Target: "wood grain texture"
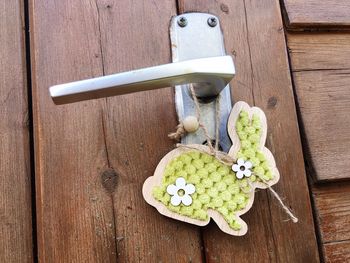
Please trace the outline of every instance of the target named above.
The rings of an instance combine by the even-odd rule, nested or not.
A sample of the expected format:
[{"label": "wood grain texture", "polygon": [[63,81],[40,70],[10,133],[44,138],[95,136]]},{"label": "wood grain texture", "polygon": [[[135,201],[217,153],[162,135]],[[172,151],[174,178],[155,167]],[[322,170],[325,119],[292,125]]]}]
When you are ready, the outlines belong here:
[{"label": "wood grain texture", "polygon": [[340,179],[350,178],[350,168],[348,164],[345,160],[349,160],[350,156],[350,135],[349,124],[350,118],[349,114],[350,106],[350,91],[349,87],[350,75],[350,70],[325,70],[321,71],[304,71],[294,73],[295,89],[300,110],[306,144],[306,148],[307,160],[317,181],[335,180]]},{"label": "wood grain texture", "polygon": [[34,97],[38,224],[39,258],[42,262],[158,262],[201,261],[200,235],[198,228],[161,216],[143,200],[141,192],[143,181],[152,174],[160,158],[173,147],[166,134],[176,126],[173,96],[173,91],[169,89],[159,90],[85,102],[62,106],[55,106],[49,97],[48,87],[54,84],[170,62],[170,47],[168,33],[169,20],[176,12],[176,1],[110,1],[106,0],[82,1],[57,0],[51,1],[38,0],[33,3],[31,21],[32,30]]},{"label": "wood grain texture", "polygon": [[238,239],[233,238],[218,231],[215,225],[204,228],[203,234],[207,262],[229,262],[233,259],[237,262],[318,262],[319,260],[304,166],[290,76],[280,10],[278,1],[273,0],[265,1],[252,0],[250,1],[227,1],[223,2],[205,1],[180,1],[180,11],[195,11],[210,12],[220,17],[225,37],[226,51],[235,55],[237,74],[232,83],[234,99],[247,101],[260,107],[265,111],[268,121],[268,133],[267,145],[272,151],[276,159],[277,166],[280,170],[281,178],[276,187],[277,192],[282,195],[300,219],[300,223],[296,224],[285,222],[286,217],[270,195],[261,190],[256,196],[254,205],[250,212],[243,218],[251,229],[247,235]]},{"label": "wood grain texture", "polygon": [[33,262],[31,208],[31,183],[29,141],[29,121],[27,97],[26,72],[24,29],[24,12],[22,2],[9,0],[0,1],[0,110],[1,114],[0,125],[0,231],[1,235],[0,240],[0,262]]},{"label": "wood grain texture", "polygon": [[313,185],[312,190],[312,194],[314,199],[318,224],[320,231],[320,236],[323,247],[323,253],[325,258],[325,262],[348,262],[350,259],[350,194],[349,196],[350,186],[349,182],[343,182],[341,183],[335,183],[319,185]]},{"label": "wood grain texture", "polygon": [[[345,241],[349,241],[350,239],[350,185],[348,181],[343,183],[338,183],[323,185],[316,185],[312,187],[313,195],[317,209],[317,213],[318,217],[322,240],[325,243]],[[350,257],[350,249],[348,253]]]},{"label": "wood grain texture", "polygon": [[350,34],[346,33],[289,33],[287,36],[289,52],[292,62],[291,64],[293,72],[298,71],[323,70],[350,69]]},{"label": "wood grain texture", "polygon": [[350,25],[350,2],[346,0],[284,0],[284,5],[286,10],[288,22],[289,27],[294,28],[302,29],[315,28],[333,28],[337,29],[342,28],[348,28]]},{"label": "wood grain texture", "polygon": [[350,248],[350,241],[346,241],[342,242],[330,243],[324,245],[325,262],[330,263],[340,263],[349,262],[350,260],[350,252],[349,254]]}]

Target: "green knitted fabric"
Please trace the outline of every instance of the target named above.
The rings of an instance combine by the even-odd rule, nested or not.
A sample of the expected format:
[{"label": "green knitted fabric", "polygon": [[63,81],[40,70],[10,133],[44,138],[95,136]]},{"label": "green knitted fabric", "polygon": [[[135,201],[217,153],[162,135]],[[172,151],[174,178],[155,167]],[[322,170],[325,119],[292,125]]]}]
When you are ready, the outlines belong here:
[{"label": "green knitted fabric", "polygon": [[236,123],[236,131],[240,140],[241,148],[237,154],[237,158],[243,158],[244,160],[248,160],[254,165],[252,170],[257,177],[258,181],[261,181],[260,177],[261,178],[266,181],[272,180],[273,175],[267,162],[264,153],[259,150],[259,145],[261,137],[261,124],[259,116],[255,115],[252,116],[252,120],[250,120],[247,112],[241,111],[238,119]]},{"label": "green knitted fabric", "polygon": [[[236,124],[236,130],[241,142],[241,149],[239,150],[237,158],[242,158],[245,160],[250,160],[253,165],[252,169],[253,173],[249,178],[237,179],[230,166],[223,164],[208,154],[194,150],[183,154],[175,158],[167,165],[163,176],[161,185],[153,188],[153,194],[154,198],[162,203],[170,210],[174,212],[194,219],[203,220],[208,220],[207,209],[213,209],[219,212],[224,218],[232,229],[237,230],[241,229],[241,225],[238,223],[236,215],[237,211],[243,210],[249,202],[249,193],[251,189],[249,182],[253,182],[262,178],[267,181],[273,178],[263,153],[258,150],[258,147],[261,135],[261,123],[259,117],[254,115],[251,121],[247,112],[243,111],[240,114]],[[177,206],[173,206],[170,202],[171,197],[167,192],[167,187],[171,184],[175,184],[176,179],[180,177],[184,178],[187,184],[193,184],[196,192],[191,195],[192,199],[192,203],[188,206],[181,204]]]}]

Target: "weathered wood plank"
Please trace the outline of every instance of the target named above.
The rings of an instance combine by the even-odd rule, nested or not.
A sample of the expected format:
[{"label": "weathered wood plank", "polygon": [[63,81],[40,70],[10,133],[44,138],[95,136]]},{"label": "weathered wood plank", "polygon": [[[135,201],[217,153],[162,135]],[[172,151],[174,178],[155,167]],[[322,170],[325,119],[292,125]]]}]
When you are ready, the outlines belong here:
[{"label": "weathered wood plank", "polygon": [[[326,185],[313,186],[313,195],[317,209],[319,224],[321,232],[322,241],[327,243],[332,242],[338,241],[350,240],[350,185],[347,181],[343,183],[339,183]],[[350,257],[350,249],[348,253]]]},{"label": "weathered wood plank", "polygon": [[[117,236],[125,237],[117,245],[117,249],[120,253],[117,258],[122,262],[200,262],[202,258],[200,232],[198,227],[167,218],[159,214],[157,210],[147,204],[143,199],[141,190],[145,179],[153,174],[156,166],[163,156],[173,148],[173,143],[167,136],[177,125],[174,100],[174,92],[172,88],[163,89],[118,97],[108,97],[103,112],[106,146],[110,166],[116,168],[119,172],[119,182],[113,197]],[[124,0],[111,3],[108,8],[108,1],[99,1],[102,51],[105,74],[123,71],[160,64],[171,62],[170,51],[169,26],[171,17],[176,14],[176,1],[145,1],[141,2]]]},{"label": "weathered wood plank", "polygon": [[1,114],[0,125],[0,231],[1,235],[0,240],[0,262],[33,262],[31,207],[31,182],[30,163],[29,140],[29,132],[28,128],[29,120],[27,95],[26,74],[25,42],[24,37],[24,10],[23,3],[19,1],[6,0],[0,2],[0,98],[0,110]]},{"label": "weathered wood plank", "polygon": [[80,79],[103,74],[101,61],[99,57],[100,49],[98,25],[97,21],[98,17],[96,6],[93,2],[59,1],[34,1],[31,7],[31,31],[33,95],[36,171],[38,240],[39,261],[44,262],[53,262],[57,261],[66,262],[115,262],[116,254],[116,241],[112,202],[110,195],[103,187],[102,183],[104,171],[108,168],[103,136],[101,116],[102,101],[95,101],[58,107],[53,104],[48,93],[48,87],[53,84]]},{"label": "weathered wood plank", "polygon": [[301,114],[301,118],[305,135],[307,160],[315,175],[315,178],[319,181],[349,178],[350,174],[350,168],[348,164],[345,160],[349,160],[350,156],[350,135],[349,124],[350,118],[349,114],[350,106],[350,91],[349,87],[350,75],[350,70],[324,70],[322,71],[304,71],[294,73],[295,89]]},{"label": "weathered wood plank", "polygon": [[199,229],[162,217],[142,199],[141,189],[143,181],[152,174],[161,156],[171,149],[171,144],[166,135],[176,124],[172,91],[168,89],[60,106],[55,106],[49,98],[48,87],[54,84],[163,63],[170,61],[170,47],[168,35],[168,27],[171,16],[176,12],[176,1],[145,1],[141,2],[127,1],[85,1],[79,2],[66,0],[48,1],[38,0],[32,6],[33,75],[34,87],[36,159],[38,219],[39,259],[43,262],[120,262],[159,261],[166,262],[189,261],[200,262],[201,256]]},{"label": "weathered wood plank", "polygon": [[346,241],[342,242],[328,243],[324,245],[325,262],[330,263],[340,263],[349,262],[350,260],[350,252],[349,254],[350,248],[350,241]]},{"label": "weathered wood plank", "polygon": [[235,260],[235,262],[315,262],[319,261],[307,185],[292,89],[282,22],[278,1],[273,0],[265,1],[231,1],[223,3],[208,1],[180,1],[180,11],[195,11],[210,12],[220,17],[225,37],[226,50],[230,53],[234,50],[237,72],[237,76],[232,83],[234,99],[248,101],[264,109],[267,115],[269,130],[268,143],[270,148],[276,157],[276,161],[281,173],[281,180],[276,189],[285,199],[299,217],[300,223],[295,225],[290,222],[285,222],[286,217],[277,205],[271,196],[262,191],[257,194],[253,208],[244,218],[250,228],[247,235],[238,239],[223,234],[217,227],[212,225],[204,229],[203,233],[207,262],[223,262]]},{"label": "weathered wood plank", "polygon": [[347,0],[336,0],[338,1],[330,0],[284,0],[284,5],[286,10],[288,23],[289,27],[294,28],[300,29],[317,28],[334,28],[336,29],[350,27],[350,2]]},{"label": "weathered wood plank", "polygon": [[350,69],[350,34],[346,33],[289,33],[287,36],[289,52],[292,61],[291,65],[293,71],[323,70],[326,69],[332,70],[341,69]]}]

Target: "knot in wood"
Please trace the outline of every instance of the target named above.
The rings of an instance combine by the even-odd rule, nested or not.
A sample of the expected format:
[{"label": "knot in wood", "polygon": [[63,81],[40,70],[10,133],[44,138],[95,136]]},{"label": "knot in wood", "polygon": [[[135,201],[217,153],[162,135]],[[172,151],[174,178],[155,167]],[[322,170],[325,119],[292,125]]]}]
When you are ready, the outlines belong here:
[{"label": "knot in wood", "polygon": [[117,185],[118,179],[118,177],[116,171],[112,168],[108,168],[108,169],[104,171],[101,175],[101,182],[103,186],[107,191],[107,192],[112,193],[114,192]]},{"label": "knot in wood", "polygon": [[269,98],[268,101],[267,105],[268,109],[270,109],[274,108],[277,104],[277,98],[274,96],[273,96]]}]

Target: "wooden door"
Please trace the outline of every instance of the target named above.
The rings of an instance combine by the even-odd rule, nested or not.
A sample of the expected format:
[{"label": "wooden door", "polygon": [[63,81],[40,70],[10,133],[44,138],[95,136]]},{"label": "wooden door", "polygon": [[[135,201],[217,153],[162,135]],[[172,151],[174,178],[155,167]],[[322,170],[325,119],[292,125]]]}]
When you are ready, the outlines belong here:
[{"label": "wooden door", "polygon": [[[101,0],[74,1],[70,0],[29,1],[30,35],[30,54],[31,84],[30,91],[33,114],[35,185],[35,216],[36,228],[34,256],[41,262],[319,262],[319,257],[297,120],[279,0],[178,1],[174,0],[155,1]],[[238,76],[231,83],[233,100],[244,100],[265,110],[269,125],[268,146],[275,155],[282,178],[275,188],[287,201],[300,220],[297,225],[290,222],[271,195],[265,191],[258,191],[252,210],[244,216],[249,226],[249,233],[243,237],[234,237],[224,234],[214,223],[201,228],[163,217],[143,200],[141,190],[144,180],[152,175],[158,161],[175,146],[166,136],[177,124],[174,102],[174,90],[169,88],[60,106],[54,105],[48,93],[48,87],[55,84],[171,62],[168,29],[171,17],[189,11],[208,12],[219,16],[222,24],[227,54],[234,56]]]}]

